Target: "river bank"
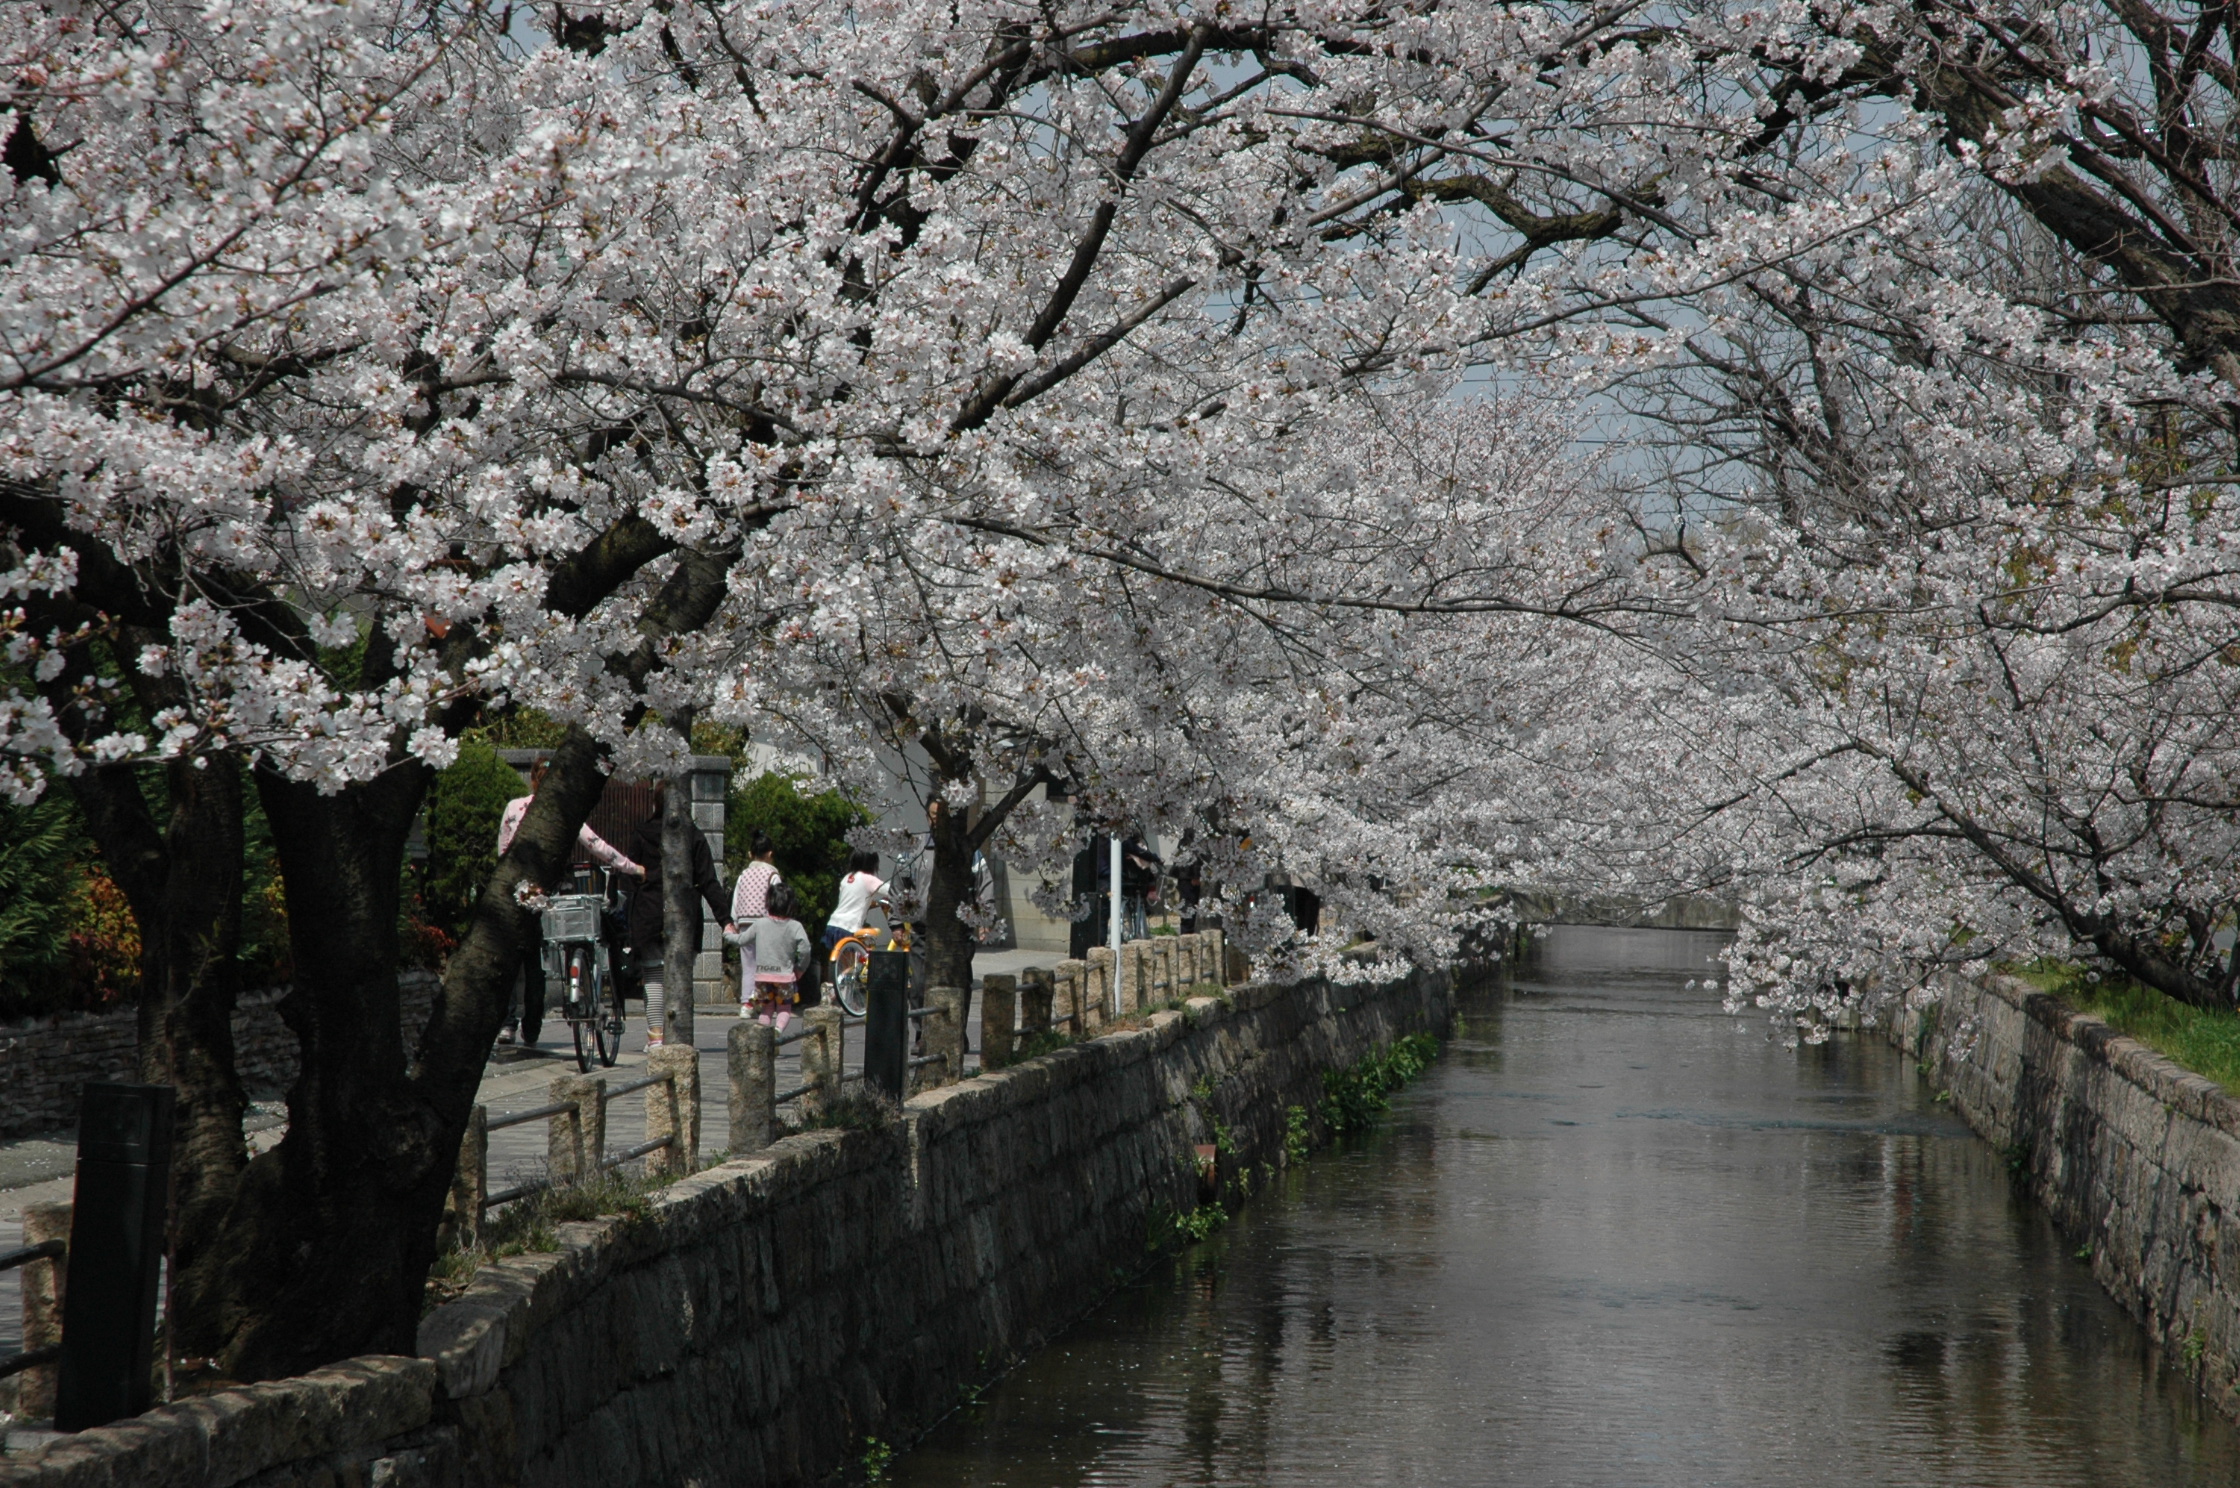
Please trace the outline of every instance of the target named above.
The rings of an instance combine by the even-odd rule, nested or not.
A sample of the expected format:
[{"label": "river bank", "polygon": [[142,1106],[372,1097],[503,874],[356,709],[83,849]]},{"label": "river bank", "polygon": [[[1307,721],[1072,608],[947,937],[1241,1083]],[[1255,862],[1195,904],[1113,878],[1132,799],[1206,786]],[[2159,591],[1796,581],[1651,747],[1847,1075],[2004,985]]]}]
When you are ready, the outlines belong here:
[{"label": "river bank", "polygon": [[1144,1266],[1152,1243],[1207,1200],[1261,1186],[1286,1164],[1292,1107],[1312,1110],[1324,1094],[1323,1078],[1408,1035],[1445,1029],[1455,986],[1446,974],[1422,973],[1369,985],[1249,985],[1142,1017],[1140,1024],[915,1097],[870,1129],[809,1131],[675,1183],[623,1216],[557,1226],[558,1250],[487,1264],[464,1296],[424,1320],[418,1359],[358,1359],[318,1374],[194,1399],[0,1464],[0,1483],[204,1488],[308,1482],[603,1488],[617,1482],[744,1485],[819,1481],[888,1441],[908,1440]]},{"label": "river bank", "polygon": [[1446,1052],[1373,1131],[1301,1166],[1208,1243],[1122,1292],[886,1470],[900,1488],[1021,1488],[1247,1482],[1285,1488],[1453,1483],[1602,1488],[1658,1483],[1790,1488],[1801,1482],[2054,1488],[2193,1488],[2240,1483],[2240,1441],[2097,1284],[2091,1269],[1908,1059],[1878,1039],[1787,1050],[1687,985],[1722,941],[1716,935],[1558,930],[1508,988],[1464,992]]},{"label": "river bank", "polygon": [[2217,1084],[2017,977],[1949,980],[1934,1003],[1912,1002],[1888,1025],[1888,1035],[1948,1098],[1954,1111],[1998,1153],[2113,1297],[2140,1323],[2161,1352],[2227,1414],[2240,1415],[2240,1191],[2240,1105]]}]

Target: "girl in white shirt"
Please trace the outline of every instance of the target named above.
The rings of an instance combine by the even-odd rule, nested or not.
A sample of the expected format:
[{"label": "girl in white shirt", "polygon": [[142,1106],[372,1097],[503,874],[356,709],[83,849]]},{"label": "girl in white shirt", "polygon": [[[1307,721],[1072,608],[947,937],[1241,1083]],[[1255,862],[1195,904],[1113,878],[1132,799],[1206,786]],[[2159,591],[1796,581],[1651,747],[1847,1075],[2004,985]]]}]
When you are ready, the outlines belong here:
[{"label": "girl in white shirt", "polygon": [[822,951],[828,959],[833,948],[841,939],[862,930],[872,907],[886,908],[885,901],[879,898],[887,884],[877,877],[878,853],[859,850],[852,854],[850,871],[840,882],[836,907],[826,926],[822,940]]}]

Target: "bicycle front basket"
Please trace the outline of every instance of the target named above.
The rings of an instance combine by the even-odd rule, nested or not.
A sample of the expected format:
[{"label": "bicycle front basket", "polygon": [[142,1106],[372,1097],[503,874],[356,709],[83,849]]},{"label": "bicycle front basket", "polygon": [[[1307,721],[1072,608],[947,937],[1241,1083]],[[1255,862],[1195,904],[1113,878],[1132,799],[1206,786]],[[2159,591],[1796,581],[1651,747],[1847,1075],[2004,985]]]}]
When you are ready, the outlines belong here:
[{"label": "bicycle front basket", "polygon": [[542,913],[542,932],[547,942],[599,942],[602,900],[596,895],[561,895],[552,897]]}]

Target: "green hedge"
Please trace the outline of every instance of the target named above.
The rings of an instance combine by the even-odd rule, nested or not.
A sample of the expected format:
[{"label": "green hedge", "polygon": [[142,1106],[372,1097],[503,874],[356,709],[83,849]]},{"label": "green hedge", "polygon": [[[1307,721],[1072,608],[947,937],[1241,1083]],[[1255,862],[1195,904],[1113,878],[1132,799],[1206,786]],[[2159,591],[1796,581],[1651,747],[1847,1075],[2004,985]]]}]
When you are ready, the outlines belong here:
[{"label": "green hedge", "polygon": [[497,861],[496,837],[505,804],[525,789],[520,773],[504,762],[490,744],[478,738],[465,739],[453,764],[439,773],[429,793],[426,809],[427,862],[421,906],[428,922],[455,939],[464,934],[482,888]]}]

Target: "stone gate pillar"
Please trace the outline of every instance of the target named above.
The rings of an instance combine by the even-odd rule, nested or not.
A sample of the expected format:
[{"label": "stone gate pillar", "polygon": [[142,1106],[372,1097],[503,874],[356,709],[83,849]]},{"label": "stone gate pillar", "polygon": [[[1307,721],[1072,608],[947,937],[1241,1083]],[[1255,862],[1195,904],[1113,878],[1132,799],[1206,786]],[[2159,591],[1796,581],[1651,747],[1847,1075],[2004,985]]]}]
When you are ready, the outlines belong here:
[{"label": "stone gate pillar", "polygon": [[[726,864],[724,854],[727,798],[732,766],[730,757],[722,755],[693,755],[690,769],[691,809],[695,826],[703,833],[726,886],[726,895],[742,864]],[[735,1004],[735,990],[728,985],[723,972],[721,922],[707,917],[704,904],[700,948],[693,968],[693,995],[696,1004]]]}]

